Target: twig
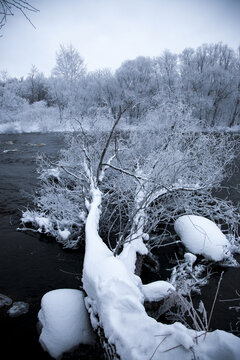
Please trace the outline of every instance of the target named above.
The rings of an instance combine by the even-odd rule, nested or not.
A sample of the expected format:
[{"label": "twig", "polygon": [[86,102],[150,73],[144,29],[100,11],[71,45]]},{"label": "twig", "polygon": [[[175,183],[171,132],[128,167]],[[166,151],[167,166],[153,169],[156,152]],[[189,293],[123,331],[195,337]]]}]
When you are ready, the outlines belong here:
[{"label": "twig", "polygon": [[137,181],[141,180],[148,181],[149,179],[138,176],[137,175],[130,172],[121,168],[119,168],[108,163],[102,163],[102,166],[109,167],[115,170],[130,176],[134,177]]},{"label": "twig", "polygon": [[208,323],[207,326],[206,331],[209,331],[209,328],[213,312],[217,298],[221,282],[223,277],[224,271],[222,271],[222,272],[219,279],[218,283],[217,288],[214,299],[211,310],[209,317]]},{"label": "twig", "polygon": [[149,360],[152,360],[156,352],[162,343],[166,340],[167,336],[165,336],[162,340],[157,346],[150,358]]},{"label": "twig", "polygon": [[77,276],[81,276],[81,274],[79,273],[74,273],[66,271],[65,270],[59,269],[59,271],[60,271],[67,274]]}]

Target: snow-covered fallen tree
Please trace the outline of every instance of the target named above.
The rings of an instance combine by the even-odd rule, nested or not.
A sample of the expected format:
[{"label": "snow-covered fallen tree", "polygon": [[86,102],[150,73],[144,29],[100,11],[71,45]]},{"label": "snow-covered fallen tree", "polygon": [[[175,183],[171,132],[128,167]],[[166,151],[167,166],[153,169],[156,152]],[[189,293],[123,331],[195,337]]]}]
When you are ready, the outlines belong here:
[{"label": "snow-covered fallen tree", "polygon": [[[175,355],[180,359],[190,359],[194,356],[201,359],[237,359],[240,347],[240,339],[230,334],[219,331],[208,333],[205,329],[198,331],[189,328],[178,322],[168,325],[158,322],[147,314],[144,305],[144,301],[158,301],[168,298],[175,289],[173,285],[165,282],[143,285],[140,277],[142,257],[147,256],[152,246],[161,246],[163,241],[169,233],[168,224],[173,223],[180,215],[191,214],[206,216],[217,223],[223,223],[232,239],[236,235],[239,216],[235,208],[228,202],[215,199],[211,194],[212,190],[218,187],[226,174],[226,170],[234,158],[234,142],[224,136],[203,133],[190,128],[189,114],[181,111],[174,113],[175,119],[171,127],[160,133],[155,129],[145,132],[137,131],[125,133],[116,133],[116,128],[125,110],[121,108],[108,134],[96,128],[90,134],[83,129],[69,140],[69,148],[62,152],[60,161],[54,164],[45,162],[45,176],[42,177],[42,187],[36,200],[37,210],[24,213],[22,220],[24,227],[31,223],[37,231],[48,233],[54,236],[67,247],[77,246],[81,239],[85,238],[85,254],[83,272],[83,287],[86,293],[85,303],[89,313],[92,326],[96,332],[109,359],[119,358],[123,360],[158,359],[172,359]],[[165,228],[160,236],[151,238],[151,232],[156,231],[160,223]],[[189,255],[185,260],[193,266],[194,262],[193,255]],[[233,249],[238,249],[238,243],[236,238],[234,244]],[[53,169],[53,165],[57,169],[48,173],[46,167]]]}]

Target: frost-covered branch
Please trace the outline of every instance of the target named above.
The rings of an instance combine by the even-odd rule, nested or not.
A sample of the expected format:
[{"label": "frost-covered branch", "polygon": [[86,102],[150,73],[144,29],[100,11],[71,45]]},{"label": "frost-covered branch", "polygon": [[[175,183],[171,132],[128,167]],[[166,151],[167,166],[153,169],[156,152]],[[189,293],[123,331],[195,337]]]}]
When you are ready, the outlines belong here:
[{"label": "frost-covered branch", "polygon": [[35,28],[34,24],[31,21],[28,15],[26,14],[29,12],[36,12],[40,11],[29,3],[29,2],[21,0],[10,0],[12,1],[4,0],[0,0],[0,17],[1,15],[0,24],[0,29],[6,24],[8,15],[9,16],[13,16],[14,15],[14,11],[16,10],[20,11],[30,24]]},{"label": "frost-covered branch", "polygon": [[101,173],[103,164],[103,161],[110,144],[110,142],[114,133],[115,129],[117,126],[122,116],[127,110],[130,105],[129,103],[123,110],[121,105],[120,104],[119,109],[117,117],[107,138],[105,145],[101,154],[100,157],[96,175],[97,183],[99,183],[101,177]]}]

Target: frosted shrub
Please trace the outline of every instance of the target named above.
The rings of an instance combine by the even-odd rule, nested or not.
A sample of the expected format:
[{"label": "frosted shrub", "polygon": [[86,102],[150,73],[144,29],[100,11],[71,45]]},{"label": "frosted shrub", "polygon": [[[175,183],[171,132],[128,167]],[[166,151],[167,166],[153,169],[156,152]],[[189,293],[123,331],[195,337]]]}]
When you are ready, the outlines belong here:
[{"label": "frosted shrub", "polygon": [[[172,236],[170,230],[174,220],[182,214],[193,214],[205,216],[218,223],[224,224],[227,232],[235,239],[239,214],[230,202],[217,199],[212,196],[212,190],[219,187],[223,179],[229,171],[235,155],[235,145],[231,138],[225,136],[196,132],[197,124],[188,112],[180,106],[168,113],[172,120],[172,126],[158,131],[154,128],[146,131],[145,126],[133,127],[115,132],[107,149],[105,156],[111,158],[111,162],[101,164],[102,169],[107,168],[104,181],[100,187],[103,194],[100,233],[104,235],[110,247],[115,249],[116,255],[127,240],[129,234],[138,233],[138,224],[133,224],[134,217],[141,215],[144,233],[156,232],[160,224],[163,229],[159,236],[150,237],[148,244],[150,248],[162,245],[165,239]],[[77,122],[79,131],[70,135],[66,138],[67,148],[61,152],[59,161],[53,164],[45,159],[41,161],[39,169],[41,184],[38,196],[35,198],[36,210],[40,214],[48,217],[52,226],[48,232],[68,247],[71,241],[75,244],[80,241],[85,218],[88,212],[87,204],[85,200],[88,188],[85,172],[86,163],[90,162],[93,171],[98,172],[99,158],[109,134],[101,125],[102,119],[100,123],[96,123]],[[66,229],[71,233],[66,242],[58,234]],[[114,122],[108,118],[109,127]],[[136,197],[140,202],[136,209]],[[144,215],[140,214],[142,208]]]}]

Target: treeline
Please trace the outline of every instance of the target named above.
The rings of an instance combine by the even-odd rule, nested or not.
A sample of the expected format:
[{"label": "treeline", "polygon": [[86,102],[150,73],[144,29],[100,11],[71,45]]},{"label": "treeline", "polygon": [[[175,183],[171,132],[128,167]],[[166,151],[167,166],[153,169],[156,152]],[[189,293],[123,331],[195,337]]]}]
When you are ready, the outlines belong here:
[{"label": "treeline", "polygon": [[120,106],[126,108],[125,119],[130,123],[136,123],[150,120],[164,122],[164,109],[172,107],[177,104],[192,110],[192,115],[208,127],[225,126],[231,127],[240,124],[240,49],[236,51],[221,43],[215,44],[205,44],[195,49],[187,48],[179,55],[166,51],[159,57],[139,57],[133,60],[125,61],[114,73],[107,69],[87,73],[84,62],[77,50],[72,45],[66,46],[61,45],[56,55],[56,64],[50,77],[46,77],[33,65],[27,78],[9,78],[6,73],[1,72],[0,89],[0,99],[1,121],[6,122],[11,120],[14,114],[19,113],[24,106],[34,105],[36,109],[40,109],[44,106],[57,109],[60,120],[62,124],[70,118],[92,118],[100,116],[107,116],[116,117]]}]

